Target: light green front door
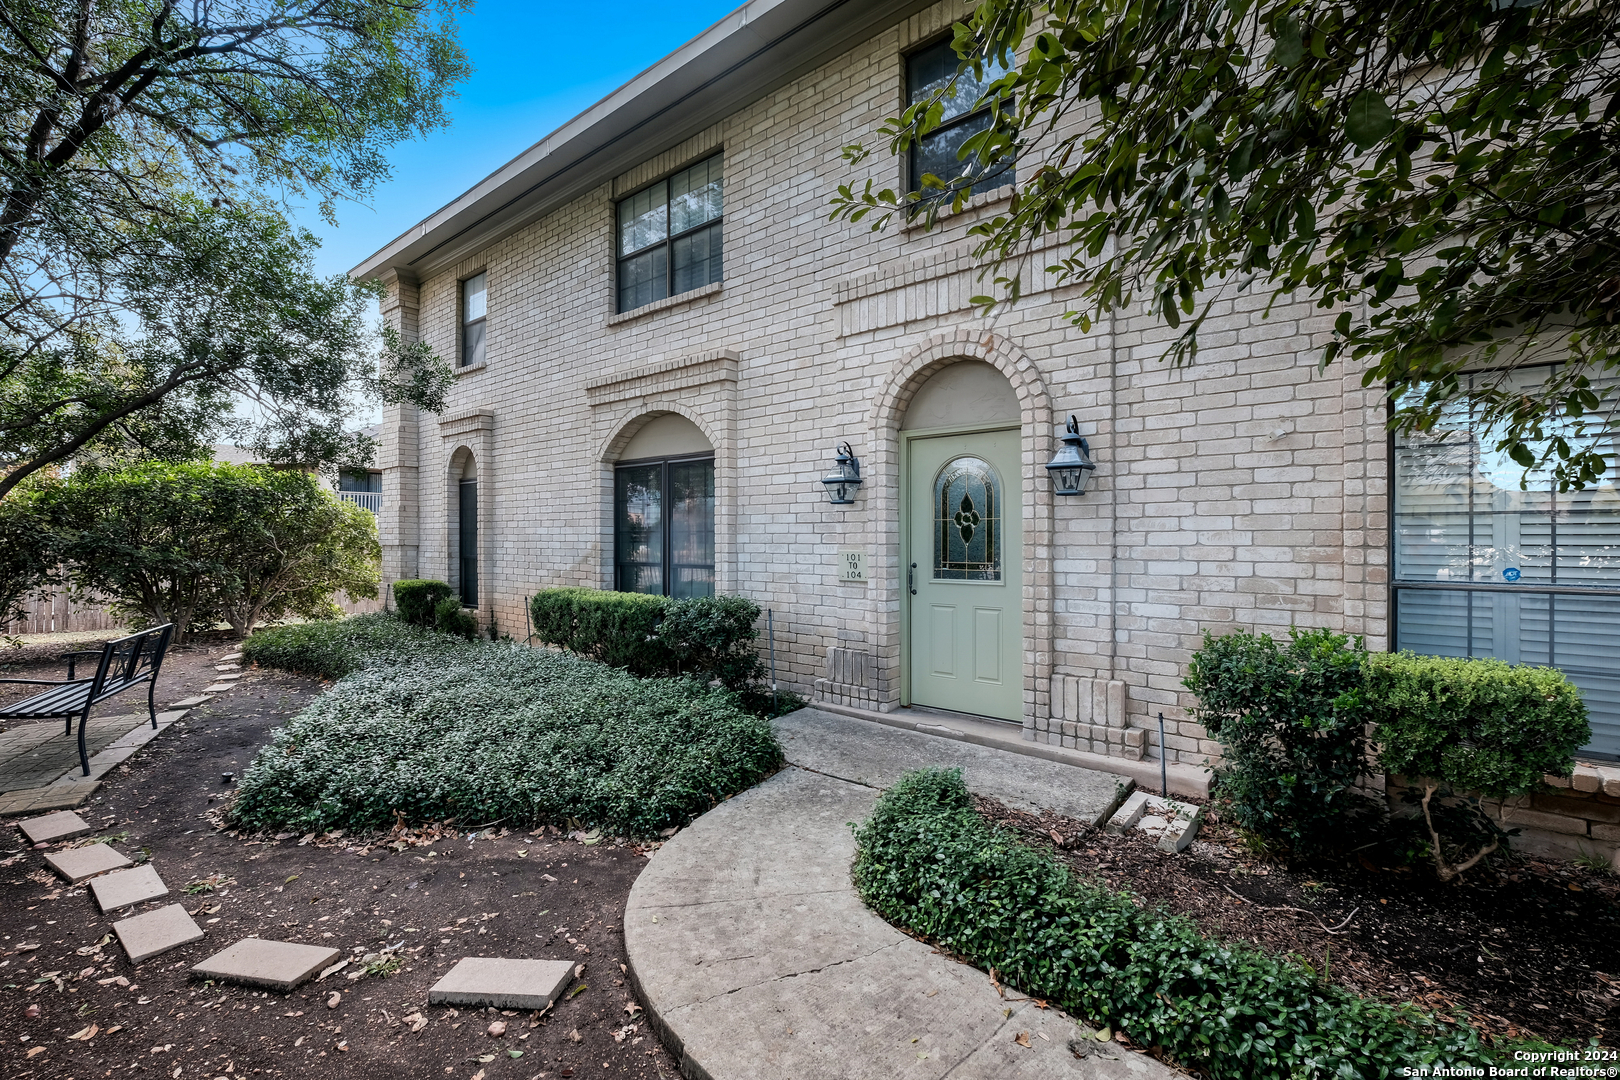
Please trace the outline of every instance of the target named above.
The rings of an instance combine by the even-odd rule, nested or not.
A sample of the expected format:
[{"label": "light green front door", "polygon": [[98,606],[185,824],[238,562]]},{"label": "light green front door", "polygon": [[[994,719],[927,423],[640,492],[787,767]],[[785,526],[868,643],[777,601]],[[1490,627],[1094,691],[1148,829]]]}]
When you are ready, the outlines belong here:
[{"label": "light green front door", "polygon": [[1019,722],[1022,713],[1020,431],[1015,429],[907,439],[907,587],[909,642],[907,662],[911,703]]}]

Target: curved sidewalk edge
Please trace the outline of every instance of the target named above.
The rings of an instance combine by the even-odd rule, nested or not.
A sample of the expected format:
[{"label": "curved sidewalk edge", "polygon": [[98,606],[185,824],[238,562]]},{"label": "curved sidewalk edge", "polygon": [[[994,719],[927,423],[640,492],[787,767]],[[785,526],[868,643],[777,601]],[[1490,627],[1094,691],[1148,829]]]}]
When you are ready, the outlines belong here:
[{"label": "curved sidewalk edge", "polygon": [[[1011,994],[1003,1001],[983,971],[951,960],[886,924],[860,902],[849,876],[855,845],[849,824],[865,819],[879,794],[875,788],[792,766],[709,812],[665,844],[638,878],[627,901],[624,926],[629,966],[655,1031],[677,1057],[686,1080],[837,1080],[1065,1078],[1168,1080],[1183,1074],[1112,1043],[1099,1044],[1070,1017]],[[1026,1031],[1029,1047],[1014,1041]]]}]

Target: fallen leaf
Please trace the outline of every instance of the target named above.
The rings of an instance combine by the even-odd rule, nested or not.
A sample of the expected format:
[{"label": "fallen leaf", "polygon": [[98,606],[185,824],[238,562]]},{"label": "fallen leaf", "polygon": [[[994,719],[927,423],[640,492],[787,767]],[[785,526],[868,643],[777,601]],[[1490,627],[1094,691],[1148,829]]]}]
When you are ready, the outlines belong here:
[{"label": "fallen leaf", "polygon": [[487,1026],[487,1034],[493,1037],[499,1038],[505,1035],[507,1030],[507,1025],[502,1021],[494,1021]]},{"label": "fallen leaf", "polygon": [[1055,844],[1061,847],[1063,844],[1063,837],[1055,830],[1048,830],[1048,834]]},{"label": "fallen leaf", "polygon": [[584,983],[579,983],[574,989],[570,991],[565,1000],[570,1000],[578,995],[588,989],[588,985]]},{"label": "fallen leaf", "polygon": [[520,1058],[524,1055],[524,1051],[520,1050],[508,1050],[507,1052],[510,1058],[515,1059]]},{"label": "fallen leaf", "polygon": [[92,1024],[67,1037],[69,1040],[88,1041],[94,1037],[99,1031],[98,1025]]},{"label": "fallen leaf", "polygon": [[491,1062],[496,1058],[494,1053],[489,1054],[479,1055],[476,1060],[486,1064]]},{"label": "fallen leaf", "polygon": [[484,1080],[485,1076],[485,1071],[481,1069],[471,1077],[470,1080]]},{"label": "fallen leaf", "polygon": [[1032,1046],[1029,1038],[1029,1032],[1025,1031],[1021,1031],[1014,1037],[1014,1042],[1021,1046],[1028,1048]]},{"label": "fallen leaf", "polygon": [[1095,1038],[1099,1041],[1105,1042],[1111,1040],[1113,1036],[1110,1026],[1106,1026],[1095,1033]]},{"label": "fallen leaf", "polygon": [[329,1009],[333,1009],[337,1008],[341,1001],[341,993],[334,991],[327,997],[326,1005]]},{"label": "fallen leaf", "polygon": [[578,964],[574,970],[574,978],[579,978],[585,972],[585,964]]},{"label": "fallen leaf", "polygon": [[570,1040],[576,1043],[582,1041],[582,1037],[576,1029],[570,1031],[569,1036]]},{"label": "fallen leaf", "polygon": [[25,1058],[32,1058],[37,1055],[45,1052],[46,1047],[42,1046],[35,1046],[27,1051]]}]

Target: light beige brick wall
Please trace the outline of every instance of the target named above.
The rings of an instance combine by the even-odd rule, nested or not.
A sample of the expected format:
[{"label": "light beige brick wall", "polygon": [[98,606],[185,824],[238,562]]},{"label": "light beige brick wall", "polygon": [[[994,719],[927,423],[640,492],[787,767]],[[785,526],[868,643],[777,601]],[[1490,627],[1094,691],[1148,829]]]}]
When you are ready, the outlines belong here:
[{"label": "light beige brick wall", "polygon": [[[1178,371],[1160,362],[1171,333],[1146,314],[1123,314],[1084,333],[1066,315],[1076,294],[1035,275],[1020,305],[982,317],[967,302],[986,287],[976,279],[967,226],[999,206],[994,199],[929,231],[828,222],[829,199],[840,182],[899,183],[899,165],[881,153],[851,166],[839,150],[873,135],[903,100],[903,52],[945,28],[964,6],[944,3],[859,47],[446,271],[417,282],[392,282],[384,314],[449,358],[457,346],[457,279],[489,271],[488,363],[458,376],[445,417],[391,409],[384,437],[387,574],[452,577],[451,459],[461,449],[480,459],[481,601],[502,632],[522,636],[524,597],[552,585],[610,586],[612,458],[650,413],[676,411],[698,423],[716,447],[720,589],[744,593],[774,611],[779,675],[786,685],[884,709],[901,704],[901,589],[898,520],[899,424],[911,395],[930,374],[960,357],[988,361],[1008,375],[1022,406],[1024,493],[1024,690],[1026,737],[1061,740],[1080,685],[1123,683],[1123,736],[1111,713],[1091,719],[1093,746],[1200,765],[1218,749],[1189,718],[1190,699],[1179,683],[1202,631],[1326,626],[1386,641],[1385,443],[1380,402],[1359,389],[1359,372],[1314,370],[1330,318],[1307,306],[1279,304],[1263,319],[1264,294],[1219,300],[1197,365]],[[725,153],[725,283],[619,317],[613,311],[613,199],[719,148]],[[1084,498],[1055,500],[1042,467],[1068,414],[1078,415],[1100,467]],[[841,440],[854,446],[868,480],[853,508],[828,505],[818,484]],[[840,547],[868,552],[868,584],[839,584],[834,567]],[[1167,717],[1167,745],[1160,748],[1156,715]]]}]

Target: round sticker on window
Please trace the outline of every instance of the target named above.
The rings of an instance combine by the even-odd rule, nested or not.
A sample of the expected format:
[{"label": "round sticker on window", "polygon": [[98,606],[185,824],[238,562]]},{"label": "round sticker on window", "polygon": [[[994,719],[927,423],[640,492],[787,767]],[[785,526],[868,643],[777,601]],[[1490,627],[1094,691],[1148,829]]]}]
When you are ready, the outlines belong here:
[{"label": "round sticker on window", "polygon": [[1502,570],[1502,575],[1505,580],[1509,582],[1515,582],[1520,580],[1521,572],[1519,568],[1515,567],[1509,567]]}]

